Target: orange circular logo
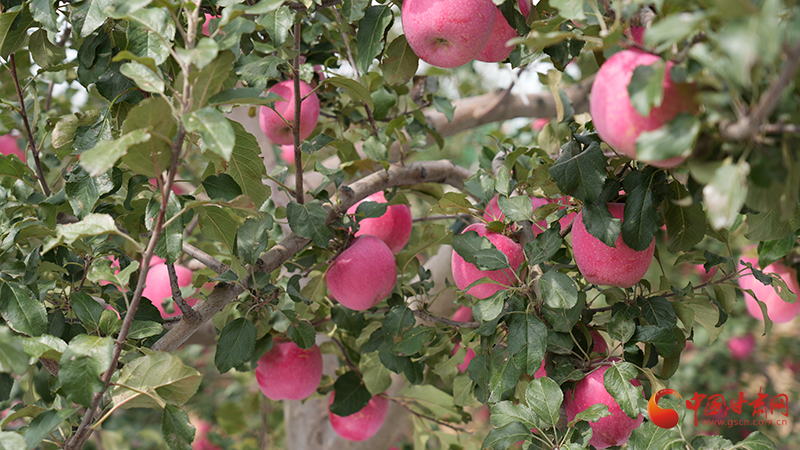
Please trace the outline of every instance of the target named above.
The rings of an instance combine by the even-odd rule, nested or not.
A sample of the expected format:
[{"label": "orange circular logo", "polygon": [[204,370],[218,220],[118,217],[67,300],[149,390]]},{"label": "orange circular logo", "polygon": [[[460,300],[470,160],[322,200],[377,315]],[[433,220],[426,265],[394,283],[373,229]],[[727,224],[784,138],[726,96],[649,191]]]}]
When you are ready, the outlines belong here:
[{"label": "orange circular logo", "polygon": [[648,414],[652,422],[660,428],[669,429],[677,425],[679,418],[677,411],[670,409],[660,408],[657,403],[660,398],[668,394],[674,395],[682,399],[681,395],[673,389],[663,389],[652,395],[648,403]]}]

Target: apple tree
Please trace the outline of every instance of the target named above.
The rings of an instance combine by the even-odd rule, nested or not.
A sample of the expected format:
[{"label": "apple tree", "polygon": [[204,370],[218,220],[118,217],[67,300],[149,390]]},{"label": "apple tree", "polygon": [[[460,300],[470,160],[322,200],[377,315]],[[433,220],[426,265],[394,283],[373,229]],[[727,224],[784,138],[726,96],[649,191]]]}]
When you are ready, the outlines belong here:
[{"label": "apple tree", "polygon": [[[678,412],[677,426],[659,428],[648,413],[648,397],[699,373],[689,346],[711,346],[728,326],[766,335],[798,315],[800,6],[789,0],[0,0],[0,448],[777,448],[792,441],[775,427],[759,427],[746,437],[700,435],[684,404],[662,399]],[[788,402],[797,405],[797,382],[782,385]],[[776,351],[790,349],[784,328]]]}]

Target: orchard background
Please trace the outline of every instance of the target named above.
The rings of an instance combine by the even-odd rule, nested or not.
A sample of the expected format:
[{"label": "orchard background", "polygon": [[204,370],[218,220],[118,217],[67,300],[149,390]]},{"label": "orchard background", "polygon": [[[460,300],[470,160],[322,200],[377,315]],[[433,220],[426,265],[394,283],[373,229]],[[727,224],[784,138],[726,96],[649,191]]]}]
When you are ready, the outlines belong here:
[{"label": "orchard background", "polygon": [[[468,60],[446,69],[420,62],[398,0],[238,0],[0,0],[0,138],[4,157],[0,157],[0,449],[267,449],[367,449],[592,448],[603,416],[634,421],[629,449],[702,448],[796,448],[800,424],[796,317],[800,181],[798,64],[800,60],[800,6],[791,0],[539,1],[493,0],[512,31],[513,50],[498,64]],[[323,374],[308,400],[273,402],[262,394],[254,372],[263,354],[288,342],[322,351]],[[391,253],[391,271],[375,261],[383,243],[372,243],[357,274],[325,277],[353,241],[356,230],[386,213],[386,204],[357,202],[379,191],[391,205],[407,205],[414,219],[409,241]],[[773,409],[774,425],[698,425],[684,403],[696,393],[736,398],[741,391],[747,402],[786,395],[786,414]],[[593,285],[573,255],[598,248],[595,238],[643,253],[655,241],[654,256],[638,266],[650,269],[632,286]],[[330,393],[337,393],[330,408],[343,418],[356,417],[372,398],[388,399],[388,415],[378,433],[362,443],[341,439],[328,422]],[[599,67],[623,50],[654,61],[636,69],[620,87],[608,87],[606,113],[589,115],[601,103],[590,92]],[[618,407],[594,406],[577,417],[568,404],[581,380],[599,369]],[[659,126],[629,135],[623,112],[633,109],[644,115],[678,99],[685,103]],[[649,421],[646,399],[666,386],[682,394],[658,402],[680,412],[678,427],[663,429]],[[300,113],[279,119],[288,150],[267,140],[258,116],[301,100]],[[370,294],[397,267],[391,292],[354,311],[334,292]],[[459,287],[452,272],[471,264],[485,270],[507,270],[504,285],[478,276]],[[304,124],[315,95],[319,101],[319,123],[301,139]],[[725,409],[711,418],[754,420],[752,405],[738,413]],[[518,263],[493,242],[501,234],[516,248]],[[451,1],[443,20],[477,2]],[[611,216],[607,202],[624,203],[624,220]],[[601,139],[595,129],[603,120],[616,131]],[[290,94],[266,91],[287,79]],[[302,382],[303,373],[263,383]],[[470,223],[481,223],[481,234],[461,232]],[[670,79],[686,91],[663,93]],[[601,268],[620,273],[613,257]],[[633,149],[610,142],[624,135]],[[497,293],[474,296],[476,285]],[[419,20],[435,22],[433,11]]]}]

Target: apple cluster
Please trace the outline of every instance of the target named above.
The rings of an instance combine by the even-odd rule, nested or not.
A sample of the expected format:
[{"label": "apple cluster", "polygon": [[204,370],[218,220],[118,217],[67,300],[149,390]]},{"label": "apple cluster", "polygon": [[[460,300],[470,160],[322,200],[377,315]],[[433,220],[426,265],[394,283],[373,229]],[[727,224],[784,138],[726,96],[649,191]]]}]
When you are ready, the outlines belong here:
[{"label": "apple cluster", "polygon": [[[518,35],[491,0],[405,0],[401,12],[404,33],[409,45],[419,58],[434,66],[445,68],[459,67],[475,59],[485,62],[499,62],[507,59],[514,48],[506,43]],[[530,0],[519,0],[519,8],[523,15],[528,16],[531,7]]]}]

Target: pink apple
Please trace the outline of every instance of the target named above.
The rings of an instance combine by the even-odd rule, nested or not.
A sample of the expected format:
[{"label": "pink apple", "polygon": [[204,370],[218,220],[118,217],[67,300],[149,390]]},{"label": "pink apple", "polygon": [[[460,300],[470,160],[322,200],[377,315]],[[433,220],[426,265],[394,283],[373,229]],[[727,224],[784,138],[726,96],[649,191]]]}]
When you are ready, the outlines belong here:
[{"label": "pink apple", "polygon": [[210,36],[211,32],[210,31],[210,21],[219,17],[211,14],[206,13],[204,22],[202,26],[202,34],[205,36]]},{"label": "pink apple", "polygon": [[514,274],[524,260],[524,256],[522,248],[518,243],[503,235],[492,231],[483,223],[476,223],[468,226],[463,232],[474,231],[480,236],[488,238],[491,243],[507,256],[511,268],[484,271],[477,268],[474,264],[468,263],[456,252],[452,252],[452,268],[454,280],[459,289],[464,290],[472,283],[482,278],[487,277],[501,284],[491,283],[485,283],[476,285],[467,290],[467,294],[483,299],[489,297],[505,287],[516,283],[516,278]]},{"label": "pink apple", "polygon": [[550,120],[546,118],[537,118],[532,120],[532,124],[531,126],[534,131],[540,131],[548,124]]},{"label": "pink apple", "polygon": [[[652,108],[648,116],[641,116],[631,103],[628,91],[628,87],[635,69],[643,65],[652,65],[661,60],[658,56],[634,50],[624,50],[615,54],[604,63],[598,72],[592,86],[590,102],[590,111],[594,125],[601,139],[614,149],[633,159],[637,156],[636,140],[642,132],[658,129],[680,113],[692,113],[698,108],[694,98],[695,89],[693,85],[674,83],[670,77],[671,62],[667,62],[662,86],[663,92],[663,100],[660,106]],[[657,167],[673,167],[679,164],[685,159],[684,155],[663,160],[646,162]]]},{"label": "pink apple", "polygon": [[[640,413],[636,419],[631,419],[620,407],[612,396],[606,389],[604,385],[604,375],[610,366],[605,365],[598,368],[576,383],[574,391],[567,391],[565,395],[565,407],[569,422],[574,420],[576,415],[595,404],[603,404],[607,406],[611,415],[602,418],[590,425],[593,431],[593,435],[589,443],[598,449],[604,449],[611,446],[618,446],[627,442],[633,429],[638,428],[642,423],[644,418]],[[631,384],[638,387],[642,385],[637,379],[631,379]]]},{"label": "pink apple", "polygon": [[326,276],[328,287],[332,297],[347,308],[359,311],[371,308],[391,293],[395,286],[397,275],[397,269],[394,255],[389,247],[380,238],[369,235],[364,235],[355,238],[351,246],[339,255],[330,266]]},{"label": "pink apple", "polygon": [[[485,221],[503,221],[505,217],[500,208],[498,202],[498,196],[496,195],[491,199],[486,208],[483,216]],[[556,203],[562,206],[558,209],[564,209],[569,205],[569,201],[564,196],[557,199],[548,199],[530,196],[534,212],[539,207],[551,203]],[[545,219],[533,224],[532,228],[534,235],[538,235],[547,229],[548,225]],[[571,223],[576,214],[574,213],[569,213],[559,220],[562,230]]]},{"label": "pink apple", "polygon": [[498,62],[506,60],[515,47],[505,45],[511,39],[519,36],[515,29],[510,26],[500,10],[497,7],[492,31],[488,41],[484,48],[479,52],[475,59],[479,61],[488,62]]},{"label": "pink apple", "polygon": [[452,316],[452,320],[460,322],[470,322],[474,320],[471,308],[465,306],[461,306]]},{"label": "pink apple", "polygon": [[[471,348],[467,347],[466,350],[466,354],[462,363],[456,365],[457,369],[458,369],[459,373],[464,373],[467,369],[469,365],[472,360],[476,355],[475,351]],[[455,355],[458,350],[458,346],[456,346],[451,353],[451,355]]]},{"label": "pink apple", "polygon": [[[584,227],[582,212],[577,215],[572,228],[572,243],[574,259],[580,271],[588,282],[592,284],[606,286],[616,286],[626,288],[635,285],[646,273],[653,259],[655,247],[655,237],[648,248],[640,252],[634,251],[624,243],[621,235],[617,237],[614,248],[608,246],[590,234]],[[624,203],[609,203],[608,208],[611,214],[616,218],[623,218]]]},{"label": "pink apple", "polygon": [[[363,409],[353,414],[346,416],[339,416],[329,411],[329,418],[334,431],[341,437],[347,440],[354,441],[364,441],[376,434],[383,424],[387,416],[389,405],[389,401],[384,395],[375,395]],[[329,401],[329,406],[334,402],[335,392],[332,392]]]},{"label": "pink apple", "polygon": [[644,40],[645,28],[640,26],[632,26],[627,30],[626,35],[635,43],[641,46],[644,46]]},{"label": "pink apple", "polygon": [[606,340],[603,337],[599,332],[595,330],[590,330],[590,336],[592,337],[593,341],[592,351],[597,353],[601,355],[607,355],[609,350]]},{"label": "pink apple", "polygon": [[[771,286],[764,285],[749,272],[738,279],[741,289],[751,289],[758,299],[766,304],[768,317],[774,322],[779,323],[789,322],[800,313],[800,296],[796,295],[800,292],[798,283],[797,272],[794,268],[788,267],[780,260],[766,267],[763,271],[767,273],[776,273],[787,285],[790,291],[799,298],[793,303],[784,302]],[[760,307],[750,294],[745,293],[745,301],[749,313],[756,319],[763,320],[763,316]],[[749,262],[758,270],[757,257],[742,255],[741,260]]]},{"label": "pink apple", "polygon": [[[269,139],[276,144],[283,145],[293,144],[292,124],[294,120],[295,108],[293,80],[286,80],[273,86],[268,92],[276,94],[284,99],[275,101],[274,110],[262,105],[260,111],[259,122],[262,130]],[[320,102],[316,93],[312,91],[312,87],[301,80],[300,85],[300,92],[301,98],[308,96],[301,104],[300,127],[300,139],[304,140],[310,136],[317,124],[320,111]]]},{"label": "pink apple", "polygon": [[192,415],[189,416],[191,424],[196,428],[195,437],[192,446],[192,450],[221,450],[221,448],[211,443],[208,437],[208,433],[211,428],[211,424],[199,417]]},{"label": "pink apple", "polygon": [[[399,253],[407,243],[412,230],[412,218],[411,211],[408,205],[402,204],[387,206],[386,212],[379,217],[363,219],[360,223],[360,226],[356,236],[367,235],[372,235],[378,237],[386,243],[395,255]],[[352,206],[347,210],[347,214],[355,214],[359,205],[364,202],[368,202],[387,203],[384,193],[380,191],[369,196]]]},{"label": "pink apple", "polygon": [[[146,278],[145,285],[142,296],[150,299],[154,306],[158,308],[163,318],[173,317],[182,314],[177,305],[174,305],[174,311],[170,313],[165,310],[164,302],[171,303],[172,295],[168,269],[161,259],[154,256]],[[192,282],[192,271],[186,267],[174,265],[178,281],[178,286],[183,287],[190,286]],[[184,299],[189,306],[193,306],[197,303],[198,299],[194,298]]]},{"label": "pink apple", "polygon": [[25,151],[19,147],[17,138],[11,134],[8,134],[0,136],[0,153],[6,156],[15,155],[24,162],[26,161],[26,155]]},{"label": "pink apple", "polygon": [[518,5],[521,13],[526,17],[528,17],[530,13],[531,9],[531,0],[518,0]]},{"label": "pink apple", "polygon": [[[474,320],[471,309],[462,305],[452,316],[452,320],[460,322],[470,322]],[[473,349],[467,347],[464,361],[460,364],[457,364],[458,373],[464,373],[471,361],[476,355]],[[457,345],[450,354],[453,355],[459,350]]]},{"label": "pink apple", "polygon": [[743,336],[737,336],[729,339],[727,345],[732,357],[738,360],[746,359],[752,352],[755,347],[755,338],[751,333]]},{"label": "pink apple", "polygon": [[313,394],[321,381],[323,366],[322,355],[319,347],[315,345],[308,349],[302,349],[293,342],[280,342],[276,341],[272,349],[265,353],[259,360],[255,371],[256,379],[263,394],[271,400],[302,400]]},{"label": "pink apple", "polygon": [[282,160],[286,163],[290,165],[294,164],[295,160],[294,159],[294,144],[289,144],[285,145],[280,145],[280,156]]},{"label": "pink apple", "polygon": [[491,0],[405,0],[402,5],[401,16],[403,28],[408,43],[420,59],[434,66],[445,68],[453,68],[466,64],[477,56],[486,45],[493,30],[497,9]]}]

